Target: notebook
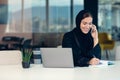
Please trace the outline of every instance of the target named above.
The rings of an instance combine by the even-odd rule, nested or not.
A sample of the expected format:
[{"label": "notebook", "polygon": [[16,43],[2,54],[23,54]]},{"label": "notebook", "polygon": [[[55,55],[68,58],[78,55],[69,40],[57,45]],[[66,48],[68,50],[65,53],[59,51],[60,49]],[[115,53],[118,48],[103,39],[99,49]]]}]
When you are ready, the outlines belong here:
[{"label": "notebook", "polygon": [[73,60],[72,49],[70,48],[40,48],[42,61],[43,67],[50,68],[73,68],[74,66]]},{"label": "notebook", "polygon": [[100,63],[96,65],[89,65],[89,67],[108,67],[106,66],[114,65],[114,62],[112,61],[104,60],[100,60]]}]

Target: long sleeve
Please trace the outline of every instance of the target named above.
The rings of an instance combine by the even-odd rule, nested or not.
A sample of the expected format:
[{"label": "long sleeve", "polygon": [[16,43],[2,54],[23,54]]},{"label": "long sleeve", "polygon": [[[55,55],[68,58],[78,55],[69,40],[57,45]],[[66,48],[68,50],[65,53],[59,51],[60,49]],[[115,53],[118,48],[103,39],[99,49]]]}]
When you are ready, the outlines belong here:
[{"label": "long sleeve", "polygon": [[91,50],[91,54],[92,54],[97,58],[101,59],[101,49],[99,44],[98,44]]},{"label": "long sleeve", "polygon": [[76,27],[72,30],[71,31],[66,33],[63,38],[62,45],[62,47],[65,47],[72,48],[74,63],[75,66],[79,66],[83,67],[85,66],[89,66],[89,62],[93,57],[94,56],[100,59],[101,57],[101,50],[99,44],[98,44],[94,47],[93,48],[94,43],[93,38],[91,34],[91,28],[90,30],[91,26],[90,28],[91,25],[87,25],[81,22],[84,22],[82,21],[84,18],[85,22],[85,23],[90,22],[92,22],[93,19],[87,18],[90,17],[92,18],[91,14],[89,14],[89,11],[85,10],[83,10],[79,12],[76,17]]},{"label": "long sleeve", "polygon": [[73,55],[74,63],[75,66],[79,66],[83,67],[84,66],[88,66],[89,64],[88,65],[89,58],[85,57],[83,56],[85,55],[82,55],[81,51],[82,53],[81,48],[80,50],[76,43],[74,39],[73,34],[69,33],[68,33],[64,35],[62,43],[62,47],[65,48],[63,47],[72,48]]},{"label": "long sleeve", "polygon": [[82,58],[79,58],[79,61],[78,59],[79,63],[78,61],[79,66],[88,66],[89,64],[88,63],[93,57],[97,57],[95,58],[101,59],[101,49],[99,44],[97,44],[94,48],[90,49],[91,50],[87,52],[89,53],[85,53],[88,55],[84,56],[79,56]]},{"label": "long sleeve", "polygon": [[63,37],[62,43],[62,47],[72,48],[72,36],[70,34],[72,33],[66,33]]},{"label": "long sleeve", "polygon": [[94,56],[100,59],[101,59],[101,49],[99,45],[98,43],[93,49],[92,45],[93,46],[92,44],[90,50],[87,49],[87,51],[84,45],[83,47],[84,43],[79,45],[82,47],[78,47],[77,43],[76,42],[73,34],[71,33],[73,32],[69,32],[65,34],[63,38],[62,45],[63,48],[72,48],[73,55],[74,63],[75,66],[79,66],[84,67],[85,66],[89,66],[88,62],[89,64],[89,62],[93,57]]}]

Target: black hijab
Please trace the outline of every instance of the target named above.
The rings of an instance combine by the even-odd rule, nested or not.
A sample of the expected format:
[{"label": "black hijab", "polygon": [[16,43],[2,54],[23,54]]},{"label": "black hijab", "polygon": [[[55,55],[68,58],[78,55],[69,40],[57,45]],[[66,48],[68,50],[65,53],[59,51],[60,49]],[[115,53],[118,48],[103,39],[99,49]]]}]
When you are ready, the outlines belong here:
[{"label": "black hijab", "polygon": [[[80,28],[80,24],[82,20],[83,19],[87,17],[92,17],[91,13],[87,10],[82,10],[77,14],[76,19],[76,28],[82,32],[84,34],[81,30]],[[90,34],[90,31],[87,33]],[[85,35],[87,35],[86,33]]]},{"label": "black hijab", "polygon": [[80,26],[81,20],[87,17],[91,17],[90,16],[92,17],[91,13],[87,10],[82,10],[77,14],[76,19],[76,28],[72,31],[74,31],[82,47],[84,51],[87,51],[91,49],[92,47],[93,49],[93,39],[91,35],[91,31],[90,31],[86,34],[85,34],[81,31]]}]

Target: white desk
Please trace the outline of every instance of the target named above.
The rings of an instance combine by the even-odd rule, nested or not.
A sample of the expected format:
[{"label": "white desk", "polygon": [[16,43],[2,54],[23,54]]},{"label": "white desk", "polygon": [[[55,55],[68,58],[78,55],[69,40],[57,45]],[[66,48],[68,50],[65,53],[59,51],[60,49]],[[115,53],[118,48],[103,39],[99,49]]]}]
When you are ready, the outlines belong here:
[{"label": "white desk", "polygon": [[31,65],[31,68],[27,69],[23,69],[21,65],[10,65],[4,66],[6,65],[0,65],[0,80],[120,80],[120,61],[119,61],[114,64],[116,65],[112,65],[107,67],[84,67],[68,68],[44,68],[40,65]]}]

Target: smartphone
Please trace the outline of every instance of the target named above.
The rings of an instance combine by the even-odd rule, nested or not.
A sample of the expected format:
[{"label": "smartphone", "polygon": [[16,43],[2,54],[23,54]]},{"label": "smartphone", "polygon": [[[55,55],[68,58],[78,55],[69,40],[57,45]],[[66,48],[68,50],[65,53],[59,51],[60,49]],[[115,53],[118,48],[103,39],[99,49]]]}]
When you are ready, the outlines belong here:
[{"label": "smartphone", "polygon": [[[91,30],[91,34],[92,33],[96,31],[92,29],[94,28],[89,29]],[[92,28],[94,26],[92,23]]]}]

